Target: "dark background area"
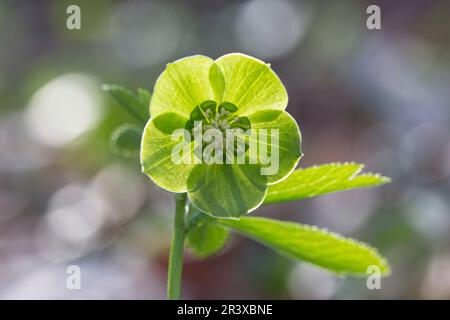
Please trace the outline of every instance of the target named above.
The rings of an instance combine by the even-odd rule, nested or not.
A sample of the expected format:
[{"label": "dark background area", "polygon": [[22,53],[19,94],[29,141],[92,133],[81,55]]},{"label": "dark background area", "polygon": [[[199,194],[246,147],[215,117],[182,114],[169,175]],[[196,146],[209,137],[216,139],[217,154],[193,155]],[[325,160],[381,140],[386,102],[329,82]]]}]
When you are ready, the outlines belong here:
[{"label": "dark background area", "polygon": [[[290,261],[255,243],[234,235],[222,253],[205,261],[186,255],[183,288],[184,298],[222,299],[265,298],[311,299],[450,298],[450,212],[449,208],[450,140],[450,1],[298,1],[290,0],[202,1],[10,1],[0,0],[0,299],[55,298],[148,299],[165,297],[166,265],[174,204],[171,195],[155,188],[140,171],[139,158],[120,158],[111,151],[108,137],[119,124],[134,121],[101,91],[101,83],[116,83],[132,89],[142,87],[150,90],[166,63],[188,55],[203,54],[215,58],[230,52],[244,52],[270,63],[287,88],[290,100],[287,110],[296,118],[302,132],[304,156],[298,166],[335,162],[354,161],[366,164],[366,170],[381,173],[394,179],[391,184],[376,189],[349,191],[297,202],[260,208],[253,214],[317,225],[366,242],[378,248],[390,261],[394,274],[382,280],[381,290],[367,290],[365,279],[342,278],[307,264]],[[67,290],[66,285],[66,267],[73,264],[80,265],[82,273],[82,290]],[[82,30],[67,30],[66,25],[66,7],[76,3],[81,7]],[[382,30],[368,30],[366,9],[371,3],[381,6]]]}]

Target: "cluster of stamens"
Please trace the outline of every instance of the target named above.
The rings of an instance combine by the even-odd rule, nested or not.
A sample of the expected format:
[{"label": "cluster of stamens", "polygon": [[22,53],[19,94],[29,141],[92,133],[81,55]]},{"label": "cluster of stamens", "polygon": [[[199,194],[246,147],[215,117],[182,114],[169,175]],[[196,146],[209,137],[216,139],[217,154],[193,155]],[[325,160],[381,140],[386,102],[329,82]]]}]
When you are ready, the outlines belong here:
[{"label": "cluster of stamens", "polygon": [[[215,115],[211,109],[206,109],[205,114],[207,122],[203,127],[204,131],[211,129],[218,129],[222,131],[223,132],[228,129],[231,129],[230,123],[228,119],[230,112],[224,108],[220,108],[220,109]],[[235,117],[231,122],[239,121],[239,117]]]},{"label": "cluster of stamens", "polygon": [[[225,155],[227,147],[236,153],[237,146],[236,133],[235,129],[241,129],[244,131],[250,128],[250,120],[246,117],[239,117],[232,115],[237,111],[237,107],[233,104],[229,102],[223,102],[218,104],[214,101],[208,100],[195,107],[191,113],[190,118],[186,125],[186,129],[190,131],[193,138],[199,133],[203,135],[209,131],[212,130],[216,131],[214,139],[218,139],[217,130],[222,139],[223,154]],[[209,143],[211,142],[209,138],[205,138],[201,144],[203,148]],[[244,148],[245,150],[249,147],[245,142]]]}]

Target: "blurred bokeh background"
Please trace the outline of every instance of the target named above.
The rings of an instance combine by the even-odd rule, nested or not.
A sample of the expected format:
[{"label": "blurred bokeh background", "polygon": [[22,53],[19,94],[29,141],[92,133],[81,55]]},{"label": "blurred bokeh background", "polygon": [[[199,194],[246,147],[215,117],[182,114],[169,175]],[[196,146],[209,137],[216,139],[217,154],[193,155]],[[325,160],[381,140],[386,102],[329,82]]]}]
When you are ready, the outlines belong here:
[{"label": "blurred bokeh background", "polygon": [[[378,248],[390,261],[394,273],[381,281],[381,290],[367,290],[365,279],[340,278],[312,266],[288,260],[245,238],[233,236],[222,254],[201,262],[186,254],[183,296],[188,299],[263,298],[311,299],[450,298],[450,126],[450,1],[363,1],[225,0],[183,1],[141,0],[119,1],[108,0],[16,1],[0,0],[0,299],[56,298],[141,299],[164,298],[168,249],[174,204],[171,196],[151,185],[150,180],[140,173],[139,159],[121,157],[111,152],[109,135],[120,124],[133,121],[101,89],[101,83],[116,83],[132,89],[142,87],[150,90],[166,63],[187,55],[203,54],[216,58],[224,53],[239,52],[251,54],[270,63],[287,87],[290,99],[288,110],[297,120],[302,131],[304,156],[299,166],[341,161],[356,161],[366,164],[366,169],[392,177],[392,184],[375,189],[350,191],[298,202],[261,208],[255,214],[317,225],[369,243]],[[82,290],[66,289],[66,267],[73,264],[80,265],[82,274]],[[82,30],[67,30],[66,9],[72,3],[81,7]],[[371,4],[380,5],[382,13],[382,30],[368,30],[366,8]]]}]

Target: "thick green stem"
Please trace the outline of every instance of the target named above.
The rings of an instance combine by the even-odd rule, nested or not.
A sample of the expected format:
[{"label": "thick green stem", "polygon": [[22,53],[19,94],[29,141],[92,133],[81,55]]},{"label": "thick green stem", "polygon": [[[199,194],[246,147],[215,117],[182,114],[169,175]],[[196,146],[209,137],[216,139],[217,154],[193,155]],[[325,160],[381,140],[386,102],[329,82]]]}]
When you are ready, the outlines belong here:
[{"label": "thick green stem", "polygon": [[167,298],[170,300],[176,300],[180,298],[181,290],[181,285],[183,262],[184,246],[184,242],[186,230],[185,226],[186,194],[177,194],[175,197],[176,204],[173,234],[171,244],[168,269],[168,279]]}]

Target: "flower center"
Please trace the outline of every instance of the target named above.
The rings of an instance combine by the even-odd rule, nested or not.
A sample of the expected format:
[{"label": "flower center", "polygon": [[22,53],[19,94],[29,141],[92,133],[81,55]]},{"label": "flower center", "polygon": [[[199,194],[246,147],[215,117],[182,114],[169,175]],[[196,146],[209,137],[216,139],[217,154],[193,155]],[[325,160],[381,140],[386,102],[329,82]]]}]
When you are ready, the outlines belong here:
[{"label": "flower center", "polygon": [[[198,142],[198,135],[201,134],[201,141],[198,146],[203,150],[210,150],[205,147],[212,144],[216,146],[212,153],[206,152],[207,164],[211,157],[217,156],[225,158],[227,154],[233,154],[237,156],[241,153],[245,153],[248,149],[248,142],[244,135],[248,134],[247,130],[252,128],[248,117],[240,117],[236,115],[237,108],[233,103],[227,102],[222,102],[219,104],[211,100],[207,100],[194,108],[190,115],[190,119],[187,122],[185,127],[191,134],[191,138]],[[201,151],[200,153],[204,157],[206,156]]]},{"label": "flower center", "polygon": [[207,121],[209,124],[205,125],[204,128],[205,130],[212,129],[218,129],[222,131],[225,131],[226,129],[230,129],[230,125],[227,119],[227,118],[230,113],[230,112],[223,108],[218,111],[218,112],[214,114],[214,113],[211,109],[207,109],[205,113],[205,117]]},{"label": "flower center", "polygon": [[232,103],[228,102],[223,102],[219,104],[211,100],[207,100],[194,108],[190,115],[190,118],[186,125],[186,129],[190,130],[193,134],[194,126],[200,122],[201,122],[203,133],[211,129],[216,129],[225,134],[228,129],[243,129],[244,131],[251,128],[250,120],[246,117],[240,117],[235,115],[238,108]]}]

